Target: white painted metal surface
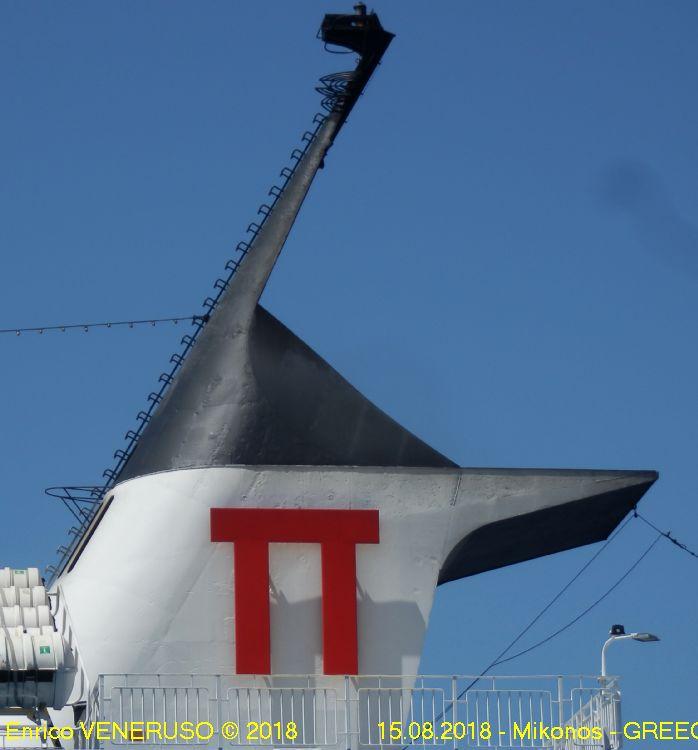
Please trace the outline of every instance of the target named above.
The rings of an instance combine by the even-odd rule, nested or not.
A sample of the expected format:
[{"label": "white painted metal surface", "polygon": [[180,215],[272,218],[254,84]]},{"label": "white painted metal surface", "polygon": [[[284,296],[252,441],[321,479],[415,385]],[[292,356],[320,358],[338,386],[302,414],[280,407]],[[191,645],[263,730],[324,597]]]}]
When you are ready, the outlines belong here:
[{"label": "white painted metal surface", "polygon": [[3,678],[0,682],[0,712],[4,709],[34,709],[40,706],[62,707],[67,697],[66,684],[73,675],[73,660],[71,652],[56,629],[47,594],[42,584],[37,568],[16,569],[2,568],[0,574],[0,672]]},{"label": "white painted metal surface", "polygon": [[0,588],[16,587],[23,588],[40,586],[42,583],[38,568],[34,567],[19,569],[4,567],[0,569]]},{"label": "white painted metal surface", "polygon": [[[57,586],[61,610],[70,619],[87,681],[93,686],[100,673],[174,673],[235,674],[233,544],[210,542],[210,508],[301,508],[380,509],[380,544],[358,545],[356,552],[359,668],[361,674],[416,674],[441,564],[457,542],[483,524],[553,506],[601,491],[611,491],[628,479],[603,472],[582,477],[556,472],[519,473],[509,484],[499,471],[489,475],[487,470],[308,467],[222,467],[173,471],[139,477],[116,486],[110,505],[73,570],[62,576]],[[320,548],[313,544],[271,544],[270,551],[271,650],[273,674],[322,673]]]}]

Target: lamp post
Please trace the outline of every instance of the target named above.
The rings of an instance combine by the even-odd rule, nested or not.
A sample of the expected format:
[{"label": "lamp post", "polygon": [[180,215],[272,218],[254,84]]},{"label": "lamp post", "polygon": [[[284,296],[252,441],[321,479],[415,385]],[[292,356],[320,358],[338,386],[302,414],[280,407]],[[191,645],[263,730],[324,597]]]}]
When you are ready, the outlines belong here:
[{"label": "lamp post", "polygon": [[644,632],[626,634],[623,625],[612,625],[608,639],[603,646],[601,656],[601,674],[602,678],[606,678],[606,652],[609,646],[613,643],[620,640],[626,640],[631,639],[643,643],[656,642],[661,641],[659,637],[653,634]]}]

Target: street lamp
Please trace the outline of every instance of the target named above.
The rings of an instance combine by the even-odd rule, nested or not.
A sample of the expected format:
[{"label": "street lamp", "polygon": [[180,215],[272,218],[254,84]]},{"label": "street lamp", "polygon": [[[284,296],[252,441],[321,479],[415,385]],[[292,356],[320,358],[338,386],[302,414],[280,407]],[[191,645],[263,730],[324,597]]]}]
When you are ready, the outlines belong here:
[{"label": "street lamp", "polygon": [[601,676],[606,678],[606,652],[609,646],[616,641],[631,639],[642,643],[657,642],[661,639],[654,634],[643,632],[626,634],[623,625],[612,625],[608,639],[603,645],[601,657]]}]

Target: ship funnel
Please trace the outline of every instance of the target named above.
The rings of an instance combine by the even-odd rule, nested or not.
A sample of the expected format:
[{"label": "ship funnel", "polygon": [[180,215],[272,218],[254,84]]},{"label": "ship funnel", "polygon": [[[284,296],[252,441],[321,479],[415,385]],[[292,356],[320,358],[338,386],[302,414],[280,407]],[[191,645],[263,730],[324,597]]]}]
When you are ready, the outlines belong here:
[{"label": "ship funnel", "polygon": [[383,29],[377,16],[360,11],[355,15],[326,15],[319,34],[325,42],[346,47],[361,56],[354,71],[322,77],[320,89],[325,113],[285,185],[277,191],[278,197],[209,320],[143,434],[117,481],[162,470],[237,464],[310,465],[450,466],[454,464],[404,429],[361,395],[316,353],[257,303],[311,184],[329,148],[393,37]]}]

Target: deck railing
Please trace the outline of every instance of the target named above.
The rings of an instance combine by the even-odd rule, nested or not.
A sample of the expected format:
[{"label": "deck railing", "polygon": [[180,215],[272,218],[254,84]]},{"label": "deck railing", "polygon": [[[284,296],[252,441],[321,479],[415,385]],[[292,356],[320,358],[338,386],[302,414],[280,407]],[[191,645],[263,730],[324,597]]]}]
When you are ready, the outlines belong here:
[{"label": "deck railing", "polygon": [[189,745],[222,748],[339,748],[343,750],[421,748],[534,748],[615,750],[621,746],[620,693],[616,679],[587,676],[538,676],[516,677],[486,676],[304,676],[104,675],[99,678],[89,709],[88,722],[102,722],[101,738],[96,731],[84,743],[85,747],[119,748],[136,744],[150,747]]}]

